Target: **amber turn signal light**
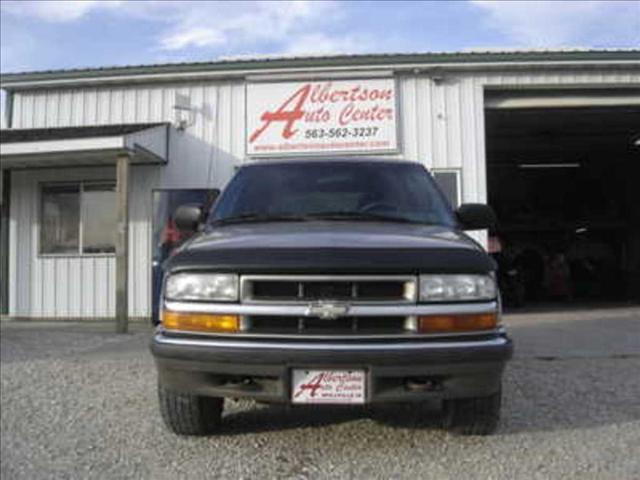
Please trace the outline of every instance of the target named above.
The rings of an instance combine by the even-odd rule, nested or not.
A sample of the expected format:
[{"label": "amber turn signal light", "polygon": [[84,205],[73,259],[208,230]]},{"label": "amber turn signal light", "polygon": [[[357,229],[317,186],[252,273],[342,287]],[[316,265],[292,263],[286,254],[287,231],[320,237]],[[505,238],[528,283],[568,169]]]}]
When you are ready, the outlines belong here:
[{"label": "amber turn signal light", "polygon": [[446,315],[431,315],[418,317],[418,331],[421,333],[438,333],[463,332],[485,330],[495,328],[497,324],[497,314],[493,313],[485,314]]},{"label": "amber turn signal light", "polygon": [[227,333],[238,332],[240,329],[240,316],[233,315],[176,312],[170,311],[163,311],[162,322],[165,329],[172,330],[195,331],[202,332]]}]

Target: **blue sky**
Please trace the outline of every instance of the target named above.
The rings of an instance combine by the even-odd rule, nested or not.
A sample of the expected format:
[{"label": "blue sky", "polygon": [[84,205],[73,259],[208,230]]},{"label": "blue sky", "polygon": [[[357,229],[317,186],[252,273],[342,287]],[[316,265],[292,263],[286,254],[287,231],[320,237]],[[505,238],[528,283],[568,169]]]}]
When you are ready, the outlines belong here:
[{"label": "blue sky", "polygon": [[640,1],[526,1],[522,2],[500,1],[372,2],[320,1],[276,2],[70,1],[52,1],[38,2],[1,0],[0,67],[1,72],[182,61],[203,61],[229,56],[260,54],[293,54],[445,51],[481,48],[640,47]]}]

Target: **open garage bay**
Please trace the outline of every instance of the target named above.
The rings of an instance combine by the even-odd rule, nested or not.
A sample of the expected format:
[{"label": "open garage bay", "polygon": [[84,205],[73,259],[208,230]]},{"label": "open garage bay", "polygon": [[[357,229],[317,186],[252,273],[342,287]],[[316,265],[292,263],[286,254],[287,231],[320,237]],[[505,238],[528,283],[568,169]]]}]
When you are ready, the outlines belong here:
[{"label": "open garage bay", "polygon": [[[585,105],[578,107],[544,107],[544,97],[534,97],[532,92],[522,91],[508,99],[489,94],[486,115],[488,200],[498,214],[499,226],[492,234],[490,246],[500,266],[500,282],[506,306],[555,302],[561,304],[629,300],[637,302],[640,298],[640,192],[640,108],[637,104],[638,91],[622,91],[626,96],[621,101],[636,104],[625,106],[596,106],[614,100],[610,91],[587,91],[579,98]],[[555,105],[563,103],[553,96]]]}]

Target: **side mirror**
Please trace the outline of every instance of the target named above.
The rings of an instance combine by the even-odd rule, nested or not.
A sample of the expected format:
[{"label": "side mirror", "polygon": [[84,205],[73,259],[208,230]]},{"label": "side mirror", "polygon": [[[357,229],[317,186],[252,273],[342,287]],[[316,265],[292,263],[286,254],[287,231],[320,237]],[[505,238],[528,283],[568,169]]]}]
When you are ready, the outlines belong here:
[{"label": "side mirror", "polygon": [[192,233],[197,231],[202,215],[202,210],[200,206],[189,204],[187,205],[183,205],[177,208],[174,216],[174,220],[177,228],[182,232],[188,232]]},{"label": "side mirror", "polygon": [[475,230],[486,229],[495,227],[497,220],[495,213],[489,205],[471,203],[462,205],[456,210],[456,214],[464,230]]}]

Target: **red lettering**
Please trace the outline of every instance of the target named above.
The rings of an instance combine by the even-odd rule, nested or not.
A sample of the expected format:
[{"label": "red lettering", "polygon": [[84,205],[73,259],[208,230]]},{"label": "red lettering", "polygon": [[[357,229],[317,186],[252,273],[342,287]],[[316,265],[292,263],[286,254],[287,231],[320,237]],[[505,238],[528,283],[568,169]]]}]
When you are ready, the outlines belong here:
[{"label": "red lettering", "polygon": [[338,118],[339,124],[343,126],[347,125],[353,122],[366,121],[372,121],[377,122],[393,118],[392,109],[388,108],[380,108],[379,105],[375,105],[370,108],[361,109],[357,108],[354,103],[348,103],[342,110]]},{"label": "red lettering", "polygon": [[354,109],[355,108],[353,103],[348,103],[344,108],[340,114],[338,120],[340,125],[343,126],[348,124],[350,120],[350,117]]},{"label": "red lettering", "polygon": [[283,139],[287,140],[293,137],[298,131],[295,127],[297,122],[301,120],[310,123],[329,122],[333,116],[333,112],[319,105],[313,111],[304,108],[308,103],[331,104],[346,102],[338,116],[339,125],[344,126],[352,123],[384,121],[393,117],[393,109],[384,107],[380,104],[363,107],[360,102],[383,102],[393,99],[393,89],[371,89],[358,85],[342,90],[332,90],[332,82],[316,83],[317,84],[308,83],[302,86],[274,111],[264,111],[260,117],[262,124],[249,136],[249,142],[254,143],[269,127],[272,123],[285,122],[281,134]]},{"label": "red lettering", "polygon": [[[302,108],[310,92],[310,84],[307,84],[299,89],[274,112],[264,112],[260,119],[264,124],[254,132],[250,137],[249,142],[252,143],[267,129],[272,122],[286,122],[282,134],[285,139],[291,138],[297,131],[293,129],[294,124],[303,117],[304,111]],[[299,97],[293,110],[286,110],[290,103],[293,103],[297,97]]]},{"label": "red lettering", "polygon": [[318,109],[313,111],[309,111],[305,113],[304,117],[304,121],[309,123],[316,122],[314,123],[323,122],[327,122],[330,118],[330,112],[323,107],[321,107]]},{"label": "red lettering", "polygon": [[310,99],[311,103],[323,103],[327,101],[331,87],[331,82],[328,82],[321,85],[316,85],[313,89]]},{"label": "red lettering", "polygon": [[306,390],[310,390],[310,397],[314,397],[317,390],[321,388],[321,383],[325,375],[326,374],[322,373],[315,376],[310,382],[300,385],[298,391],[293,398],[296,398],[303,394]]},{"label": "red lettering", "polygon": [[347,99],[348,93],[347,91],[341,90],[337,90],[333,92],[332,92],[329,98],[330,103],[335,103],[339,101],[343,101]]}]

